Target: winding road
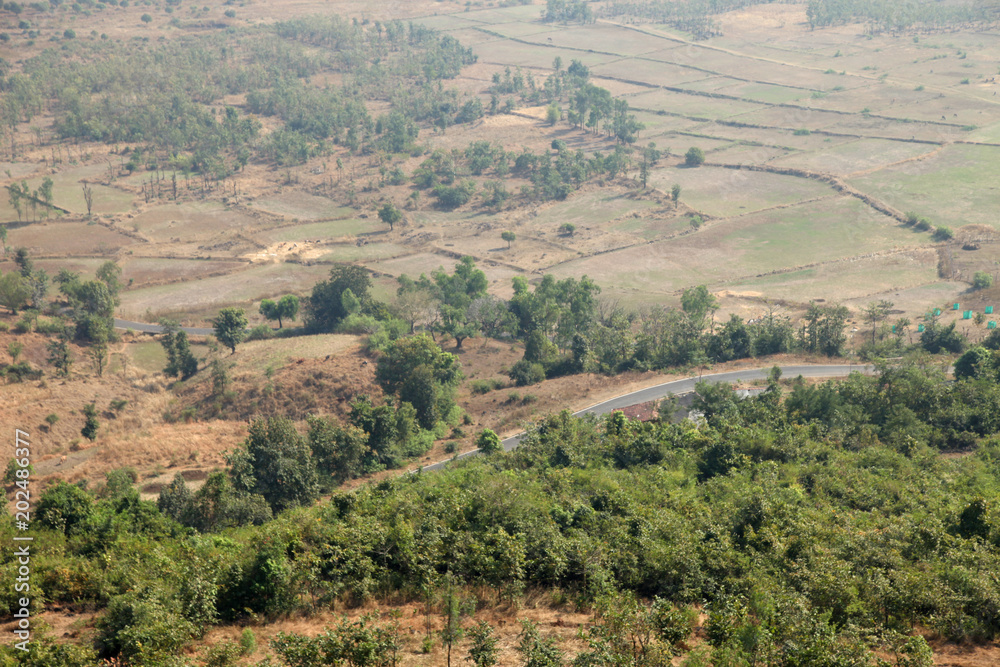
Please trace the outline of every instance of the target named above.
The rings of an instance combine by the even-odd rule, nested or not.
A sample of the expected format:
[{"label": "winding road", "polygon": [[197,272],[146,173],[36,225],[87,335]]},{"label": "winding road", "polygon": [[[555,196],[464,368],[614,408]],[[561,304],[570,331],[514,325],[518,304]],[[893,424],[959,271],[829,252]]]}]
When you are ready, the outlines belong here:
[{"label": "winding road", "polygon": [[[686,378],[668,382],[629,393],[596,404],[574,413],[575,417],[589,414],[602,415],[634,405],[662,398],[671,394],[678,395],[694,393],[696,384],[701,381],[716,383],[721,382],[744,382],[767,379],[771,371],[772,367],[731,371]],[[854,372],[869,374],[874,373],[874,366],[858,364],[840,365],[803,365],[779,366],[782,372],[782,377],[791,378],[801,376],[807,378],[824,378],[845,377]],[[409,472],[442,470],[449,462],[479,454],[479,449],[466,452],[447,460],[424,466]],[[511,451],[519,445],[526,432],[522,432],[502,440],[504,451]]]},{"label": "winding road", "polygon": [[[663,398],[671,394],[679,396],[694,393],[697,382],[749,382],[767,379],[773,367],[766,367],[711,374],[671,381],[622,395],[596,404],[574,413],[574,416],[602,415],[631,406]],[[874,366],[858,364],[838,364],[834,365],[801,365],[779,366],[783,377],[827,378],[846,377],[853,372],[874,373]],[[147,333],[163,333],[162,325],[123,320],[115,318],[115,327]],[[479,449],[474,449],[446,460],[421,467],[408,472],[441,470],[450,462],[479,454]],[[504,451],[511,451],[519,445],[527,432],[521,432],[502,440]],[[215,331],[210,328],[180,327],[186,333],[194,335],[212,335]]]}]

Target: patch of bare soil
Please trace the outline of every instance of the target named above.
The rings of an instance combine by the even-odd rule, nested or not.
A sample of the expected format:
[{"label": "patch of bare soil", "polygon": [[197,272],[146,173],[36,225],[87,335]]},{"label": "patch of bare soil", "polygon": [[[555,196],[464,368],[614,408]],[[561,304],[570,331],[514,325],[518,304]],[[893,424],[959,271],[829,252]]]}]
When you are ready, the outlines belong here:
[{"label": "patch of bare soil", "polygon": [[934,664],[939,667],[994,667],[1000,664],[1000,643],[994,641],[983,645],[966,645],[947,642],[931,641],[930,643],[934,653]]}]

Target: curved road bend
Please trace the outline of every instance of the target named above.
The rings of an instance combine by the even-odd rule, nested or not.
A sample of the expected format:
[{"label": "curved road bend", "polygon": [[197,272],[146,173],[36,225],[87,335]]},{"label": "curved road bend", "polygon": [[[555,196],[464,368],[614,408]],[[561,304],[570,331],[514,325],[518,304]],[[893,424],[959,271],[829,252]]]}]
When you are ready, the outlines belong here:
[{"label": "curved road bend", "polygon": [[[574,413],[574,417],[588,414],[603,415],[616,410],[662,398],[670,394],[680,395],[693,393],[698,381],[719,382],[743,382],[767,379],[772,367],[725,372],[681,379],[646,388],[604,401]],[[852,372],[873,373],[874,367],[870,365],[797,365],[780,367],[784,378],[801,376],[809,378],[846,377]],[[123,320],[115,318],[115,328],[128,329],[146,333],[163,333],[162,325]],[[422,467],[416,470],[431,471],[442,469],[451,461],[479,454],[478,448],[452,458]],[[522,432],[502,440],[504,451],[509,451],[517,447],[526,433]],[[186,333],[194,335],[214,335],[214,328],[180,327]]]},{"label": "curved road bend", "polygon": [[[630,406],[662,398],[670,394],[679,395],[695,392],[695,384],[701,381],[713,382],[742,382],[767,379],[772,367],[732,371],[687,378],[669,382],[639,390],[601,402],[574,413],[574,417],[590,414],[601,415]],[[800,376],[811,378],[846,377],[853,372],[874,373],[874,366],[861,364],[849,365],[797,365],[780,367],[784,378],[792,378]],[[450,459],[419,468],[420,471],[432,471],[442,469],[451,461],[479,454],[477,449],[459,455]],[[517,447],[526,433],[522,432],[502,440],[504,451],[510,451]]]}]

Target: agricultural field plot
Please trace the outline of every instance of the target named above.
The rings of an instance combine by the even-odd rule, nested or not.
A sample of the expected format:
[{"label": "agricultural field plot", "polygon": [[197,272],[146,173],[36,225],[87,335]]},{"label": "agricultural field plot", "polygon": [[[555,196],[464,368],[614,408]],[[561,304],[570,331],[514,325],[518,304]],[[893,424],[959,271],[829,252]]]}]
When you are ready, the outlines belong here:
[{"label": "agricultural field plot", "polygon": [[[899,303],[900,308],[904,307],[900,296],[904,291],[928,289],[928,285],[937,285],[939,280],[936,267],[937,255],[933,250],[927,249],[831,263],[728,284],[724,287],[728,296],[780,299],[800,306],[814,300],[858,302],[850,305],[863,305],[869,301],[884,298]],[[915,308],[917,313],[927,308],[926,303]],[[913,304],[905,306],[914,312]]]},{"label": "agricultural field plot", "polygon": [[788,155],[790,151],[779,148],[746,144],[734,144],[715,150],[707,154],[707,159],[715,163],[720,163],[742,165],[759,165],[769,163],[776,159]]},{"label": "agricultural field plot", "polygon": [[984,126],[1000,120],[1000,104],[956,95],[941,95],[927,90],[919,91],[913,90],[903,92],[887,101],[884,96],[870,102],[859,102],[858,111],[865,106],[870,108],[873,113],[884,116],[926,122],[932,129],[947,128],[948,132],[955,132],[957,128],[964,132],[968,126]]},{"label": "agricultural field plot", "polygon": [[705,121],[698,121],[672,115],[641,111],[635,111],[636,119],[643,123],[645,127],[640,134],[640,140],[646,142],[653,138],[669,133],[678,132],[688,132],[701,133],[709,124]]},{"label": "agricultural field plot", "polygon": [[462,17],[468,20],[490,25],[517,22],[531,22],[536,21],[540,18],[542,9],[537,5],[520,5],[505,8],[487,9],[462,13]]},{"label": "agricultural field plot", "polygon": [[359,245],[353,244],[340,244],[327,247],[330,251],[318,257],[315,261],[322,262],[363,262],[372,260],[379,261],[399,256],[413,251],[405,246],[393,243],[376,242]]},{"label": "agricultural field plot", "polygon": [[109,255],[121,248],[137,243],[136,240],[107,227],[95,223],[77,222],[50,222],[42,221],[24,226],[9,229],[7,244],[11,247],[25,247],[33,256],[46,255]]},{"label": "agricultural field plot", "polygon": [[469,19],[463,16],[452,14],[443,14],[439,15],[420,17],[413,19],[414,24],[421,25],[434,30],[443,31],[447,31],[470,28],[481,24],[482,22]]},{"label": "agricultural field plot", "polygon": [[433,245],[444,252],[458,252],[476,257],[486,261],[492,260],[518,266],[525,272],[578,257],[580,253],[562,244],[531,237],[527,234],[520,234],[508,249],[508,244],[500,238],[499,232],[493,232],[464,237],[453,243],[442,241]]},{"label": "agricultural field plot", "polygon": [[825,126],[824,131],[864,137],[922,141],[936,143],[943,143],[963,140],[968,130],[955,126],[914,121],[898,120],[890,120],[874,117],[866,117],[862,115],[843,115],[834,124]]},{"label": "agricultural field plot", "polygon": [[635,195],[601,189],[596,189],[589,192],[580,193],[566,201],[556,203],[539,212],[539,215],[526,223],[534,232],[557,233],[560,226],[567,223],[573,224],[580,230],[602,228],[610,222],[623,217],[641,214],[661,206],[658,202],[639,198]]},{"label": "agricultural field plot", "polygon": [[261,199],[248,203],[248,207],[265,211],[270,213],[288,218],[304,220],[316,220],[339,219],[347,218],[355,214],[354,209],[344,206],[333,199],[296,191],[289,191],[277,196]]},{"label": "agricultural field plot", "polygon": [[876,139],[860,139],[838,144],[821,150],[796,153],[773,161],[776,166],[789,167],[841,176],[860,171],[875,169],[907,159],[915,159],[935,154],[939,147],[924,144]]},{"label": "agricultural field plot", "polygon": [[[446,34],[458,40],[464,46],[469,47],[473,47],[478,44],[488,42],[501,41],[505,38],[498,37],[490,33],[485,31],[480,27],[470,27],[466,28],[446,31]],[[460,77],[464,77],[468,76],[467,72],[468,68],[464,69]]]},{"label": "agricultural field plot", "polygon": [[[825,150],[836,145],[856,140],[851,137],[832,137],[822,134],[803,132],[806,128],[799,127],[783,129],[771,129],[765,128],[743,127],[718,123],[703,123],[698,126],[701,133],[714,138],[741,143],[754,143],[796,151],[814,151]],[[799,130],[799,134],[794,133]]]},{"label": "agricultural field plot", "polygon": [[680,199],[684,204],[713,217],[724,217],[747,214],[767,208],[789,204],[834,194],[833,190],[827,185],[808,179],[763,172],[715,167],[689,168],[678,166],[673,168],[653,170],[648,182],[665,191],[669,191],[676,182],[682,189]]},{"label": "agricultural field plot", "polygon": [[551,32],[532,35],[525,40],[540,44],[546,43],[558,47],[579,48],[584,45],[587,50],[624,56],[637,56],[650,54],[662,50],[666,44],[662,38],[608,24],[600,24],[569,28],[554,26],[550,28]]},{"label": "agricultural field plot", "polygon": [[249,263],[236,261],[130,257],[121,262],[123,280],[137,288],[145,285],[178,282],[200,279],[208,276],[232,273],[249,267]]},{"label": "agricultural field plot", "polygon": [[256,238],[268,243],[314,241],[327,242],[337,239],[378,231],[387,231],[388,227],[376,218],[370,219],[351,218],[279,227],[256,234]]},{"label": "agricultural field plot", "polygon": [[[588,253],[612,247],[631,245],[637,240],[652,241],[692,231],[691,217],[667,212],[655,212],[648,215],[633,217],[627,217],[610,223],[606,226],[610,233],[604,234],[601,239],[605,248],[597,247],[596,243],[587,244],[586,235],[583,240],[573,240],[573,247]],[[631,239],[632,243],[625,242],[626,239]]]},{"label": "agricultural field plot", "polygon": [[1000,123],[992,123],[980,129],[971,132],[966,135],[966,140],[972,142],[993,143],[1000,144]]},{"label": "agricultural field plot", "polygon": [[797,88],[759,83],[750,83],[723,76],[715,76],[710,78],[683,84],[679,87],[689,90],[715,93],[770,104],[789,103],[809,96],[810,92]]},{"label": "agricultural field plot", "polygon": [[819,262],[835,261],[858,254],[915,244],[921,238],[854,199],[844,197],[833,201],[828,200],[750,215],[729,222],[711,224],[700,232],[652,244],[573,261],[557,267],[553,272],[561,276],[588,274],[600,284],[620,289],[666,294],[697,284],[718,287],[731,281],[745,281],[746,277]]},{"label": "agricultural field plot", "polygon": [[952,145],[946,147],[933,157],[884,169],[849,181],[853,185],[902,210],[912,211],[929,218],[935,223],[955,228],[972,223],[984,224],[996,228],[1000,228],[995,209],[1000,190],[1000,147],[965,145]]},{"label": "agricultural field plot", "polygon": [[615,78],[646,83],[652,86],[683,86],[693,82],[704,80],[712,74],[696,68],[677,65],[669,61],[659,61],[648,56],[641,58],[616,58],[612,56],[606,56],[614,60],[607,60],[602,64],[591,67],[591,75],[609,78]]},{"label": "agricultural field plot", "polygon": [[0,174],[9,175],[8,178],[19,179],[27,177],[42,168],[42,165],[31,162],[18,162],[0,161]]},{"label": "agricultural field plot", "polygon": [[[51,176],[53,180],[53,204],[74,214],[85,215],[87,210],[82,181],[87,179],[98,180],[107,172],[103,165],[88,165],[63,170]],[[130,210],[135,200],[135,196],[128,192],[96,183],[89,185],[93,192],[92,214],[105,214],[118,213]],[[26,180],[29,186],[33,191],[41,185],[42,178],[37,176]]]},{"label": "agricultural field plot", "polygon": [[[485,30],[502,35],[505,37],[518,38],[528,38],[538,35],[551,35],[553,32],[553,24],[538,22],[511,22],[485,25],[477,23],[481,30]],[[545,38],[541,40],[528,39],[525,41],[546,42]]]},{"label": "agricultural field plot", "polygon": [[121,310],[124,318],[142,320],[148,312],[153,315],[172,313],[203,313],[231,305],[249,306],[252,302],[285,294],[304,294],[329,274],[329,267],[323,265],[311,266],[292,264],[268,264],[226,275],[165,285],[129,290],[123,294]]},{"label": "agricultural field plot", "polygon": [[[758,125],[770,128],[805,129],[812,131],[825,131],[848,118],[854,118],[844,114],[801,107],[760,107],[728,120],[751,125]],[[883,136],[885,132],[867,132],[876,136]],[[881,125],[886,125],[889,121],[877,121]],[[855,131],[849,134],[858,135],[862,132]],[[843,129],[837,131],[847,134]]]},{"label": "agricultural field plot", "polygon": [[568,63],[575,59],[588,67],[592,67],[620,59],[620,56],[603,54],[560,48],[555,48],[541,45],[535,46],[504,39],[472,45],[473,50],[478,56],[481,62],[506,64],[511,66],[538,67],[550,66],[556,57],[561,57],[564,63]]},{"label": "agricultural field plot", "polygon": [[[55,276],[63,269],[78,273],[85,281],[95,277],[97,269],[112,257],[102,258],[72,257],[55,259],[39,259],[34,262],[36,268],[42,269],[51,277]],[[0,262],[0,271],[6,273],[17,268],[13,261],[8,259]]]},{"label": "agricultural field plot", "polygon": [[653,90],[628,97],[629,105],[648,111],[663,111],[695,118],[712,119],[730,119],[737,116],[759,110],[762,106],[756,103],[714,98],[695,94],[686,94],[663,90]]},{"label": "agricultural field plot", "polygon": [[145,237],[156,242],[165,242],[175,239],[191,242],[213,238],[223,232],[230,231],[252,232],[264,225],[273,226],[274,223],[263,222],[237,210],[228,209],[221,202],[205,201],[157,206],[143,211],[126,224]]},{"label": "agricultural field plot", "polygon": [[718,50],[700,45],[693,49],[684,49],[684,60],[677,64],[688,64],[713,73],[749,82],[800,88],[807,92],[815,90],[826,90],[836,85],[841,85],[848,89],[868,84],[867,80],[861,77],[847,75],[828,81],[819,75],[823,70],[800,67],[775,61],[764,60]]}]

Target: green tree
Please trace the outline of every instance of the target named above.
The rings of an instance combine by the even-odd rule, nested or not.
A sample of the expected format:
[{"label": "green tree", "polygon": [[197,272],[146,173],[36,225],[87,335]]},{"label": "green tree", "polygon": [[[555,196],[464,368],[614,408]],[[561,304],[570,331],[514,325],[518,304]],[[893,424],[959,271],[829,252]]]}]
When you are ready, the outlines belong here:
[{"label": "green tree", "polygon": [[148,25],[153,20],[151,15],[147,13],[145,13],[140,16],[142,22]]},{"label": "green tree", "polygon": [[516,239],[516,233],[510,230],[501,232],[501,238],[508,243],[508,249],[510,249],[512,244]]},{"label": "green tree", "polygon": [[36,511],[36,517],[42,526],[56,530],[68,535],[72,534],[79,528],[83,527],[93,511],[93,497],[83,489],[76,485],[71,485],[61,480],[44,491],[40,499]]},{"label": "green tree", "polygon": [[680,195],[682,190],[680,184],[674,184],[671,189],[671,198],[674,203],[678,203]]},{"label": "green tree", "polygon": [[31,290],[28,281],[18,273],[12,271],[0,277],[0,304],[9,309],[12,313],[16,313],[26,307],[31,297]]},{"label": "green tree", "polygon": [[965,352],[954,364],[954,374],[957,379],[972,378],[970,379],[984,378],[997,379],[997,366],[994,353],[987,349],[979,346],[974,346]]},{"label": "green tree", "polygon": [[446,648],[446,661],[447,667],[451,667],[451,654],[453,645],[464,637],[465,632],[461,624],[461,618],[464,614],[463,601],[456,588],[453,575],[449,572],[446,576],[446,588],[442,599],[443,607],[443,627],[440,633],[442,642]]},{"label": "green tree", "polygon": [[369,294],[371,279],[368,272],[361,267],[350,265],[337,265],[331,270],[329,279],[315,285],[306,307],[306,326],[313,331],[330,332],[335,331],[340,322],[350,314],[343,307],[343,292],[348,289],[358,298],[364,308],[372,302]]},{"label": "green tree", "polygon": [[705,159],[704,151],[697,147],[692,147],[685,153],[685,165],[689,167],[699,167],[704,163]]},{"label": "green tree", "polygon": [[977,290],[991,287],[994,281],[992,274],[985,271],[979,271],[974,274],[973,281],[973,288]]},{"label": "green tree", "polygon": [[103,376],[103,371],[108,361],[109,345],[113,333],[107,326],[106,322],[102,320],[93,320],[88,334],[89,340],[88,355],[98,376]]},{"label": "green tree", "polygon": [[198,362],[191,350],[187,334],[182,330],[177,322],[169,320],[161,320],[160,324],[163,328],[162,336],[160,342],[167,355],[167,364],[164,369],[164,374],[170,377],[178,377],[182,380],[186,380],[196,374],[198,369]]},{"label": "green tree", "polygon": [[561,111],[558,104],[556,102],[552,102],[546,109],[546,119],[550,126],[554,126],[561,118]]},{"label": "green tree", "polygon": [[710,312],[714,312],[718,307],[717,299],[707,289],[703,284],[684,291],[681,298],[682,309],[688,316],[693,326],[699,331],[704,329],[706,319]]},{"label": "green tree", "polygon": [[247,440],[227,456],[234,488],[239,492],[261,495],[275,512],[292,507],[312,504],[318,492],[315,462],[306,440],[298,433],[290,420],[282,417],[257,418],[251,423]]},{"label": "green tree", "polygon": [[53,188],[54,180],[47,176],[43,178],[43,179],[38,191],[40,196],[46,207],[46,217],[48,218],[52,207],[53,195]]},{"label": "green tree", "polygon": [[114,299],[116,306],[120,303],[119,295],[124,285],[122,281],[122,269],[115,261],[105,261],[98,269],[96,273],[97,279],[104,283]]},{"label": "green tree", "polygon": [[48,362],[55,367],[59,376],[64,377],[68,377],[72,363],[72,355],[67,341],[64,337],[60,337],[50,341],[47,346],[48,356]]},{"label": "green tree", "polygon": [[888,317],[895,303],[883,299],[876,302],[869,302],[863,309],[863,313],[866,320],[871,324],[872,330],[872,344],[874,345],[876,341],[876,335],[879,329],[879,324],[885,321]]},{"label": "green tree", "polygon": [[270,321],[277,320],[279,323],[279,329],[283,327],[283,319],[295,319],[298,313],[300,305],[298,297],[291,295],[286,295],[277,302],[269,299],[262,300],[259,309],[260,314]]},{"label": "green tree", "polygon": [[493,629],[486,621],[480,621],[467,632],[472,639],[467,660],[477,667],[493,667],[498,663],[499,650]]},{"label": "green tree", "polygon": [[571,236],[575,233],[576,229],[575,224],[568,222],[561,224],[559,228],[560,235]]},{"label": "green tree", "polygon": [[503,451],[502,443],[498,435],[492,430],[487,428],[482,430],[478,436],[475,443],[480,452],[487,455]]},{"label": "green tree", "polygon": [[423,428],[430,429],[454,409],[454,390],[462,378],[459,361],[456,356],[445,352],[425,333],[415,336],[394,341],[378,361],[376,372],[376,378],[383,390],[398,397],[401,402],[408,402],[416,409],[418,420]]},{"label": "green tree", "polygon": [[399,222],[402,218],[402,212],[391,202],[386,202],[378,211],[378,215],[381,220],[390,227],[391,232],[394,228],[395,224]]},{"label": "green tree", "polygon": [[95,440],[100,426],[97,417],[96,407],[94,403],[89,403],[84,406],[83,411],[85,418],[85,423],[80,433],[89,440]]},{"label": "green tree", "polygon": [[243,309],[232,307],[220,310],[218,316],[212,320],[216,338],[223,344],[231,349],[231,354],[235,353],[236,345],[245,340],[248,320]]}]

